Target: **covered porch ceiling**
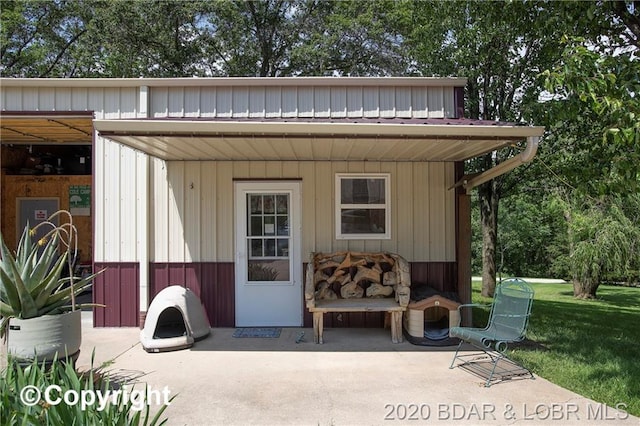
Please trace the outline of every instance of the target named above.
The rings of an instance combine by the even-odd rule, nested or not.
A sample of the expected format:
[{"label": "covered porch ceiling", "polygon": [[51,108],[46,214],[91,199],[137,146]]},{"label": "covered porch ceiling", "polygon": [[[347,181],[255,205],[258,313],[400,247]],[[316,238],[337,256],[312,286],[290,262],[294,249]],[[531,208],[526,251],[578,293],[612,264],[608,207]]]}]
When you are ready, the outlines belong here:
[{"label": "covered porch ceiling", "polygon": [[36,113],[4,113],[0,114],[0,142],[4,144],[25,145],[91,145],[94,131],[93,124],[93,113],[89,112],[70,113],[48,113],[40,115]]},{"label": "covered porch ceiling", "polygon": [[540,137],[544,129],[540,127],[519,126],[496,122],[462,119],[294,119],[187,119],[162,119],[93,120],[95,128],[101,136],[164,160],[259,160],[292,161],[334,160],[349,161],[359,160],[378,161],[463,161],[519,142],[531,137]]}]

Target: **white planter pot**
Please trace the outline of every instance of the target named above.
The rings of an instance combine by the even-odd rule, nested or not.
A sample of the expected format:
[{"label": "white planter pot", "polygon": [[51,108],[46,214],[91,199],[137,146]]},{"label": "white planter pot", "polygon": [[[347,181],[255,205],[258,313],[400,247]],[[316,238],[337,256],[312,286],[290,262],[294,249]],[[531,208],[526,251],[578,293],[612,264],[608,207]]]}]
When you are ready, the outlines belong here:
[{"label": "white planter pot", "polygon": [[12,318],[9,323],[8,338],[8,353],[16,357],[26,359],[32,359],[36,358],[40,361],[51,361],[56,357],[62,359],[75,354],[79,351],[81,343],[81,311],[78,310],[58,315],[45,315],[37,318],[23,319]]}]

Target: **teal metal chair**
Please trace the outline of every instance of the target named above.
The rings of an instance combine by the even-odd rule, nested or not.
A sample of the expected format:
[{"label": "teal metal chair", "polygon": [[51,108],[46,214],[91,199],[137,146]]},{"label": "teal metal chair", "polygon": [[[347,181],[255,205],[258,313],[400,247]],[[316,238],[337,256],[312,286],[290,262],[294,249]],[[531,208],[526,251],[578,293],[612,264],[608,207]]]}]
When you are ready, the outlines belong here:
[{"label": "teal metal chair", "polygon": [[[490,386],[497,371],[502,380],[516,376],[527,374],[534,378],[530,371],[519,366],[508,359],[505,354],[509,344],[521,341],[525,338],[531,312],[534,292],[531,286],[522,279],[512,278],[501,281],[496,287],[492,305],[464,304],[458,308],[462,315],[462,309],[478,306],[491,307],[487,326],[483,328],[465,327],[451,327],[449,336],[461,339],[449,368],[455,368],[457,360],[463,361],[458,366],[466,368],[482,377],[488,376],[484,387]],[[482,353],[460,354],[460,350],[465,342],[482,351]]]}]

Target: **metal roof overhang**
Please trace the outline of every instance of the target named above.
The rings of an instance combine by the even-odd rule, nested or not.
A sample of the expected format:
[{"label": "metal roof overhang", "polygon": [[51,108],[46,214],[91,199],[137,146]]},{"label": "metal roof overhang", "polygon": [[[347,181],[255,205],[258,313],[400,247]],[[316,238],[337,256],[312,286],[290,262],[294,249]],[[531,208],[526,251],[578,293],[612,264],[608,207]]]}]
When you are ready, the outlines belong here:
[{"label": "metal roof overhang", "polygon": [[101,136],[164,160],[247,160],[302,161],[325,160],[414,161],[463,161],[522,141],[528,138],[542,136],[544,127],[517,126],[468,120],[437,120],[407,120],[400,122],[392,120],[362,121],[344,120],[319,121],[252,119],[235,120],[164,119],[143,119],[93,120],[94,126]]}]

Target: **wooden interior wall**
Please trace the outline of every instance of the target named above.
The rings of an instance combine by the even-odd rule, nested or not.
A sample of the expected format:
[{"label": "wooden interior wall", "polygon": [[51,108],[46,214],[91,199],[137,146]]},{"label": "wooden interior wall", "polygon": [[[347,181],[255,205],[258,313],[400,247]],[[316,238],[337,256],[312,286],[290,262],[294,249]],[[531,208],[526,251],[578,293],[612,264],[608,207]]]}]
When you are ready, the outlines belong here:
[{"label": "wooden interior wall", "polygon": [[[92,175],[6,175],[2,173],[1,206],[1,227],[2,235],[8,247],[14,249],[17,245],[17,198],[26,197],[59,197],[59,209],[69,209],[69,187],[73,185],[92,185]],[[74,216],[73,220],[78,232],[78,241],[81,252],[81,262],[92,262],[92,216]]]}]

